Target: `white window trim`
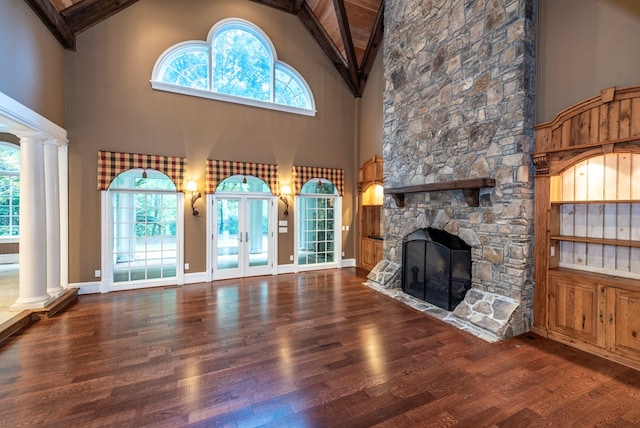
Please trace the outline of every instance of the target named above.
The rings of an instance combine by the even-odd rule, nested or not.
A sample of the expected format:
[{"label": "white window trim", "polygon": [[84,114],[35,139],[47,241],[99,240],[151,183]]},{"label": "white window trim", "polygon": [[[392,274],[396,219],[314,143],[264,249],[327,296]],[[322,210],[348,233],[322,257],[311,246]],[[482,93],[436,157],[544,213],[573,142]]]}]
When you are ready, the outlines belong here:
[{"label": "white window trim", "polygon": [[[302,75],[294,68],[285,62],[278,60],[275,48],[269,37],[258,27],[249,21],[238,18],[226,18],[216,23],[209,31],[206,42],[195,40],[180,42],[166,49],[158,58],[153,68],[150,84],[152,89],[156,90],[203,98],[296,114],[314,117],[317,113],[314,97],[310,87]],[[272,101],[263,101],[250,98],[225,94],[212,91],[211,81],[212,77],[211,43],[221,29],[225,30],[234,27],[251,33],[267,44],[270,51],[272,61],[271,76],[272,88],[271,95]],[[187,87],[159,81],[159,76],[165,65],[190,47],[197,49],[207,48],[209,52],[209,78],[207,90]],[[293,76],[294,80],[306,90],[311,105],[310,109],[306,109],[275,103],[275,73],[276,67],[285,70]]]},{"label": "white window trim", "polygon": [[111,191],[107,190],[101,191],[102,222],[101,229],[101,247],[102,251],[101,270],[101,276],[99,284],[99,292],[103,293],[107,293],[111,291],[117,291],[148,288],[153,287],[175,285],[184,285],[184,193],[180,192],[176,192],[177,196],[177,205],[178,209],[177,213],[176,226],[177,251],[176,258],[176,276],[171,278],[166,278],[150,280],[142,280],[119,283],[113,283],[113,268],[111,260],[113,248],[113,201],[111,196],[111,192],[120,190],[116,189]]},{"label": "white window trim", "polygon": [[227,102],[249,106],[285,112],[314,117],[316,114],[316,110],[308,110],[296,107],[268,102],[242,97],[234,96],[195,88],[191,88],[152,80],[150,82],[153,89],[185,95]]},{"label": "white window trim", "polygon": [[337,194],[331,195],[324,194],[320,195],[307,194],[306,196],[311,198],[317,196],[325,197],[329,196],[334,198],[334,209],[335,213],[334,228],[335,244],[334,242],[335,262],[320,263],[309,265],[300,265],[298,252],[299,242],[297,223],[301,217],[299,210],[301,205],[298,200],[305,197],[304,194],[294,196],[294,204],[296,208],[296,222],[294,230],[294,254],[295,272],[299,272],[319,270],[337,268],[342,269],[342,196]]}]

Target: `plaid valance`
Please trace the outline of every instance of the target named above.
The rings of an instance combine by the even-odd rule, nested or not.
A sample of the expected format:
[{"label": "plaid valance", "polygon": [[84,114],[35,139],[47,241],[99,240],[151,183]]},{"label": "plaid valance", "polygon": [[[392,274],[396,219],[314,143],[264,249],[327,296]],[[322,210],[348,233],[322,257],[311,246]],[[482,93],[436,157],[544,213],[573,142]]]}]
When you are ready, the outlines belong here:
[{"label": "plaid valance", "polygon": [[314,178],[318,178],[325,179],[333,183],[337,190],[340,196],[343,196],[344,188],[344,169],[338,169],[317,167],[295,166],[293,168],[293,174],[295,186],[294,194],[298,195],[303,185],[308,181]]},{"label": "plaid valance", "polygon": [[98,151],[98,155],[97,186],[98,190],[107,190],[115,177],[121,173],[130,169],[138,168],[143,169],[153,169],[161,172],[167,175],[174,183],[179,191],[182,189],[186,165],[186,158],[165,156]]},{"label": "plaid valance", "polygon": [[235,175],[249,175],[257,177],[266,182],[273,194],[278,194],[278,165],[218,160],[213,160],[207,159],[206,176],[205,183],[206,193],[214,193],[220,182],[229,177]]}]

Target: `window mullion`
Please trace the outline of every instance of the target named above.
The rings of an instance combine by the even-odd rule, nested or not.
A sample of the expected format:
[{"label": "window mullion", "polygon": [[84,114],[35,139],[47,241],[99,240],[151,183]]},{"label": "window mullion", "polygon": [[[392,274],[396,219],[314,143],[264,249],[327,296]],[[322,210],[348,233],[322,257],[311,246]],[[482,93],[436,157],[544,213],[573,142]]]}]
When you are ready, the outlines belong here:
[{"label": "window mullion", "polygon": [[274,103],[276,102],[276,98],[275,93],[276,93],[276,89],[275,74],[276,76],[275,67],[275,62],[272,61],[271,72],[271,85],[270,98],[270,102]]},{"label": "window mullion", "polygon": [[213,84],[213,49],[212,45],[210,45],[208,50],[209,54],[208,67],[208,90],[213,92],[214,85]]}]

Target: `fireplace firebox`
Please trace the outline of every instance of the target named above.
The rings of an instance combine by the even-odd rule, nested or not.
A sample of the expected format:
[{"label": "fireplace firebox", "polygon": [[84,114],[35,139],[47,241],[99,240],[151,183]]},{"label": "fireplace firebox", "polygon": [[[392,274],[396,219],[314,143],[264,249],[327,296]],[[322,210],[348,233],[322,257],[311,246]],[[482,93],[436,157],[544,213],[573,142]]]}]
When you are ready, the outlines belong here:
[{"label": "fireplace firebox", "polygon": [[471,259],[470,246],[458,237],[441,230],[430,228],[416,230],[403,239],[402,288],[404,292],[451,312],[463,299],[467,291],[471,286]]}]

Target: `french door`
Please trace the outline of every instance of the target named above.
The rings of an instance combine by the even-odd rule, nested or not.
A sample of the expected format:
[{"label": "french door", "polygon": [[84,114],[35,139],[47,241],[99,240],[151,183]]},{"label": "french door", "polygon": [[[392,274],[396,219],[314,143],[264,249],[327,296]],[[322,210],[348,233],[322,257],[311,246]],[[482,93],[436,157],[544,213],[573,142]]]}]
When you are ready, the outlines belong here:
[{"label": "french door", "polygon": [[213,279],[235,278],[249,276],[268,275],[273,273],[273,255],[275,250],[272,221],[273,197],[242,195],[215,195],[213,201],[212,252],[212,267]]}]

